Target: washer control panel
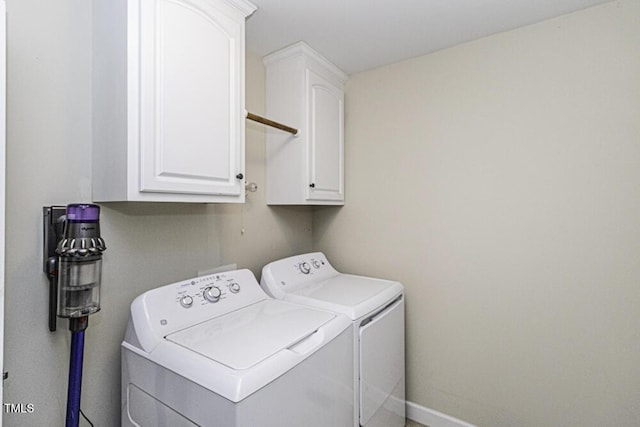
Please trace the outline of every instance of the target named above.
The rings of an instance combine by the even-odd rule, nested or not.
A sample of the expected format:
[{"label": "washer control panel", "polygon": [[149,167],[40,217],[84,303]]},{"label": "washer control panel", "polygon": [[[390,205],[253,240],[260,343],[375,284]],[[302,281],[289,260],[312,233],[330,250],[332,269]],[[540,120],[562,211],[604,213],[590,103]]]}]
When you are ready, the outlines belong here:
[{"label": "washer control panel", "polygon": [[237,277],[237,271],[211,275],[194,278],[174,284],[175,288],[175,298],[182,308],[191,308],[198,305],[216,304],[234,295],[240,294],[243,287],[239,282],[243,279]]},{"label": "washer control panel", "polygon": [[136,327],[136,331],[148,330],[157,340],[172,332],[245,307],[269,298],[259,285],[253,274],[250,270],[243,269],[187,279],[147,291],[135,299],[131,306],[131,315]]}]

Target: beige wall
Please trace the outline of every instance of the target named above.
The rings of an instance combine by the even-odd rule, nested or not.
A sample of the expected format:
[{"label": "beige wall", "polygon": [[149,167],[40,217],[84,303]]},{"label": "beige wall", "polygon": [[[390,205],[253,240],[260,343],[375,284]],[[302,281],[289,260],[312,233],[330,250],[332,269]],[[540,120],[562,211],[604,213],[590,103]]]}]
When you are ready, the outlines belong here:
[{"label": "beige wall", "polygon": [[407,290],[407,397],[412,402],[482,426],[631,426],[640,423],[640,60],[640,2],[631,0],[612,3],[350,77],[346,95],[346,205],[342,208],[321,208],[314,213],[314,249],[325,251],[340,269],[402,280]]},{"label": "beige wall", "polygon": [[[91,317],[86,339],[82,408],[96,425],[115,425],[119,416],[119,349],[131,299],[145,290],[220,264],[234,263],[257,272],[265,261],[311,249],[325,250],[341,269],[402,280],[407,285],[408,396],[413,402],[483,425],[634,425],[640,417],[639,281],[640,155],[640,4],[631,0],[614,3],[352,77],[347,91],[347,206],[315,209],[312,242],[310,209],[264,207],[264,129],[247,124],[247,177],[262,189],[248,196],[245,206],[162,204],[103,204],[102,232],[109,248],[105,255],[101,312]],[[4,383],[5,403],[34,403],[34,414],[3,414],[4,426],[63,425],[70,335],[63,320],[55,334],[46,329],[46,280],[41,270],[41,206],[90,200],[90,57],[90,2],[83,0],[8,0],[8,84],[5,368],[10,375]],[[264,110],[264,71],[258,57],[247,55],[247,108],[258,113]]]},{"label": "beige wall", "polygon": [[[4,426],[63,426],[65,417],[70,336],[66,321],[59,321],[57,333],[49,333],[47,326],[47,280],[42,271],[42,206],[91,200],[91,2],[86,0],[8,0],[8,89],[5,346],[4,369],[10,373],[4,384],[4,403],[34,404],[32,414],[3,414]],[[108,249],[104,256],[102,299],[102,310],[90,318],[86,334],[82,402],[83,410],[97,426],[118,426],[120,414],[120,346],[128,316],[129,305],[133,298],[148,289],[195,275],[197,271],[229,263],[251,268],[258,275],[265,256],[284,256],[311,249],[311,211],[307,209],[268,209],[263,206],[264,160],[263,129],[249,125],[247,129],[247,176],[260,184],[262,190],[250,195],[244,208],[202,204],[112,203],[102,205],[101,226]],[[259,59],[249,53],[247,68],[248,103],[259,112],[263,110],[264,70]],[[242,237],[238,232],[242,217],[246,231]]]}]

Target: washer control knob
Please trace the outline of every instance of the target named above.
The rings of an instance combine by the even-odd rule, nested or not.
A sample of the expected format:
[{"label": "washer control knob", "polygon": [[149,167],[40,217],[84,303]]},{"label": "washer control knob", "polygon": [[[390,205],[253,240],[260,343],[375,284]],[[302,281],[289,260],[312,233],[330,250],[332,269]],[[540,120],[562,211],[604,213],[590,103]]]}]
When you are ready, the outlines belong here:
[{"label": "washer control knob", "polygon": [[184,308],[188,308],[192,306],[193,302],[193,298],[190,296],[188,295],[184,295],[186,296],[181,297],[179,301],[182,307],[183,306]]},{"label": "washer control knob", "polygon": [[312,264],[315,269],[319,269],[321,265],[319,261],[314,259],[311,263],[312,263]]},{"label": "washer control knob", "polygon": [[239,292],[241,288],[240,289],[240,285],[236,282],[233,282],[228,285],[230,292],[234,293],[234,294]]},{"label": "washer control knob", "polygon": [[304,274],[309,274],[310,272],[311,267],[310,266],[307,262],[304,262],[299,265],[299,267],[300,271]]},{"label": "washer control knob", "polygon": [[205,299],[210,302],[214,303],[218,302],[221,296],[221,291],[218,287],[212,286],[204,289],[203,294]]}]

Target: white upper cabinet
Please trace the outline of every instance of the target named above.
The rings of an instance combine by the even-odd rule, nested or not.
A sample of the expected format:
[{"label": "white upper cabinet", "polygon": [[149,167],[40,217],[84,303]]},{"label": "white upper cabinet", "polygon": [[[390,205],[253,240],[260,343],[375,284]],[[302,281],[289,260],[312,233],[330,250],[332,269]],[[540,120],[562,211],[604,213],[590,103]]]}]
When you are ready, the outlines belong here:
[{"label": "white upper cabinet", "polygon": [[256,9],[251,3],[238,0],[93,0],[93,201],[235,202],[244,202],[244,46],[245,18]]},{"label": "white upper cabinet", "polygon": [[298,129],[296,137],[281,131],[269,129],[267,133],[267,166],[266,195],[268,204],[344,205],[344,85],[348,76],[303,42],[301,42],[264,57],[266,76],[266,109],[268,118]]}]

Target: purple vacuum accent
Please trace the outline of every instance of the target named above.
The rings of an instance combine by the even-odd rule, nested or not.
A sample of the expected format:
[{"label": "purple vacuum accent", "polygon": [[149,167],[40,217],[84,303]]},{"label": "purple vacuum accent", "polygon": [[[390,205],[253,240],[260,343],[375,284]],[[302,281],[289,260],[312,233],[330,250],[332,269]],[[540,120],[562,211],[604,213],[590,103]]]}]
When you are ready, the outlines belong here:
[{"label": "purple vacuum accent", "polygon": [[66,212],[68,222],[96,222],[99,220],[100,208],[98,205],[92,204],[68,204]]}]

